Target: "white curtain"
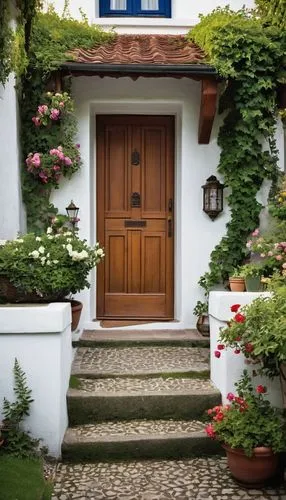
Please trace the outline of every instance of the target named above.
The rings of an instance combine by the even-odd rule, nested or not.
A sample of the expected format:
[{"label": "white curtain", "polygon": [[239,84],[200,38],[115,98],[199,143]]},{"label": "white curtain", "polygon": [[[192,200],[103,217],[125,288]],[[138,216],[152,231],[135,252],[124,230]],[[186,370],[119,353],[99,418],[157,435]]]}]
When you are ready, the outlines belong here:
[{"label": "white curtain", "polygon": [[154,11],[159,10],[159,0],[141,0],[141,9],[144,10],[150,10]]},{"label": "white curtain", "polygon": [[110,0],[110,10],[126,10],[127,8],[127,0]]}]

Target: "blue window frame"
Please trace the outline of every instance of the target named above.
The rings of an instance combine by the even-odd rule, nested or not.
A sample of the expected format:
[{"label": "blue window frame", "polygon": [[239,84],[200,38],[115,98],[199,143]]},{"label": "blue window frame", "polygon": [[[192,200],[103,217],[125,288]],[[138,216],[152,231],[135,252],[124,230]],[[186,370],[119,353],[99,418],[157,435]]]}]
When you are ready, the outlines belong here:
[{"label": "blue window frame", "polygon": [[171,17],[171,0],[99,0],[99,8],[100,17],[105,17],[110,16],[114,17],[121,16],[125,16],[158,17]]}]

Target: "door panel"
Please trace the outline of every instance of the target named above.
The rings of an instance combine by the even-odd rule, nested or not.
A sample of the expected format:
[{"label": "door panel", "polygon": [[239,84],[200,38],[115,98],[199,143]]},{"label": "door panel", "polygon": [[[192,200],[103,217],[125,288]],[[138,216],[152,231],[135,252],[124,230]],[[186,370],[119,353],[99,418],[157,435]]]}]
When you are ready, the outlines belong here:
[{"label": "door panel", "polygon": [[173,319],[173,208],[174,144],[174,117],[105,115],[97,117],[97,217],[98,239],[105,248],[106,257],[97,270],[97,318]]}]

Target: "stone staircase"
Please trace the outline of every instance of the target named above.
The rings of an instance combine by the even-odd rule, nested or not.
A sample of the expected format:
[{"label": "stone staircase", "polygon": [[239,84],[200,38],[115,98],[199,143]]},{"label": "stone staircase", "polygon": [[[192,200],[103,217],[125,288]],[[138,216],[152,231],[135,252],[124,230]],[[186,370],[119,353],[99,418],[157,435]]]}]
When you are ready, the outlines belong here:
[{"label": "stone staircase", "polygon": [[62,447],[63,460],[78,462],[101,461],[116,459],[133,459],[162,458],[174,459],[214,454],[219,452],[218,444],[205,436],[203,419],[206,409],[220,403],[220,394],[213,386],[209,379],[209,357],[208,340],[195,331],[167,331],[85,331],[77,343],[77,349],[72,368],[71,386],[67,394],[69,421],[70,426],[65,435]]}]

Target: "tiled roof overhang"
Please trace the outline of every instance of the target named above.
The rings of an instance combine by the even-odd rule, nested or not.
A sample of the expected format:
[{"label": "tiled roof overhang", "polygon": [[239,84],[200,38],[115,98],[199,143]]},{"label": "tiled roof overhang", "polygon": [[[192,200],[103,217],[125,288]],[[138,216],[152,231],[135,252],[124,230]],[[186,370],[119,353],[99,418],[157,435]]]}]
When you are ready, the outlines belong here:
[{"label": "tiled roof overhang", "polygon": [[127,75],[134,76],[168,76],[180,77],[195,75],[201,76],[206,75],[215,75],[215,69],[204,63],[205,56],[202,50],[194,44],[186,40],[185,36],[179,35],[154,35],[117,35],[114,40],[91,49],[75,49],[70,52],[70,60],[62,64],[62,68],[69,71],[74,74],[91,74],[95,73],[103,75],[108,74],[115,76]]},{"label": "tiled roof overhang", "polygon": [[207,144],[210,139],[212,127],[216,111],[218,79],[215,69],[209,65],[205,63],[205,55],[201,49],[181,35],[136,35],[117,35],[114,40],[88,50],[82,49],[75,49],[70,52],[70,60],[62,64],[62,73],[77,76],[97,75],[102,77],[111,76],[117,78],[127,76],[135,80],[140,77],[164,77],[181,78],[186,77],[201,80],[201,101],[198,131],[198,143]]}]

